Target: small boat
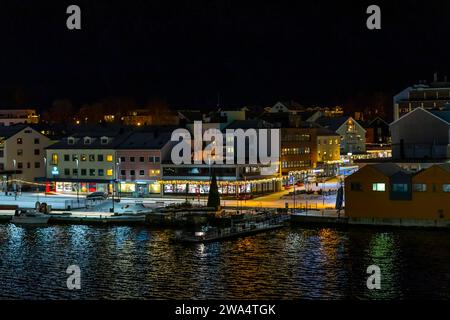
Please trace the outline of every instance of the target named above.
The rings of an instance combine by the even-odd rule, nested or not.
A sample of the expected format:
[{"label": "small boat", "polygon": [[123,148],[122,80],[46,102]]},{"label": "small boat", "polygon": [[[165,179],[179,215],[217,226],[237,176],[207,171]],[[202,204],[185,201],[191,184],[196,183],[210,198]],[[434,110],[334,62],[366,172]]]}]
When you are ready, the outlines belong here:
[{"label": "small boat", "polygon": [[154,211],[150,208],[145,207],[142,203],[137,203],[133,204],[127,204],[121,205],[116,208],[115,207],[114,214],[116,216],[132,216],[145,215],[153,212]]},{"label": "small boat", "polygon": [[49,222],[50,216],[36,211],[37,210],[26,210],[22,209],[20,210],[16,210],[15,215],[12,217],[11,222],[17,225],[45,225]]}]

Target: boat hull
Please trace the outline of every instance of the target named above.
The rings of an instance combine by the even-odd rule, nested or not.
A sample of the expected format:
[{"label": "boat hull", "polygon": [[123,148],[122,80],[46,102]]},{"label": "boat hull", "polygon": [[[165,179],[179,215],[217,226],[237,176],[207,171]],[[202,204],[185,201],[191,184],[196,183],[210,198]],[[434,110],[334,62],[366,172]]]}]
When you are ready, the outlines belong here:
[{"label": "boat hull", "polygon": [[25,217],[17,216],[13,216],[11,220],[12,223],[18,225],[46,225],[51,217],[44,216],[30,217],[29,216]]}]

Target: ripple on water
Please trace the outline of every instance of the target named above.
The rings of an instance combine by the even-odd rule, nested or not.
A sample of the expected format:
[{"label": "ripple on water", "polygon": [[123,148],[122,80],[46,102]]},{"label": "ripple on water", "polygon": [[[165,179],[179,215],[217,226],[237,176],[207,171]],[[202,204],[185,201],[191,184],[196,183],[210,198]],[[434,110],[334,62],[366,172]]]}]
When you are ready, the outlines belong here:
[{"label": "ripple on water", "polygon": [[[387,231],[372,229],[289,228],[227,242],[187,245],[169,242],[173,232],[168,230],[154,230],[143,227],[50,226],[43,228],[24,228],[2,223],[0,227],[0,297],[8,299],[65,299],[69,298],[88,299],[264,299],[339,299],[348,298],[379,299],[424,297],[442,299],[449,299],[450,277],[450,234],[441,231],[393,230]],[[82,290],[69,291],[66,286],[66,268],[73,264],[79,265],[82,273]],[[377,264],[382,271],[382,290],[371,291],[366,288],[367,266]]]}]

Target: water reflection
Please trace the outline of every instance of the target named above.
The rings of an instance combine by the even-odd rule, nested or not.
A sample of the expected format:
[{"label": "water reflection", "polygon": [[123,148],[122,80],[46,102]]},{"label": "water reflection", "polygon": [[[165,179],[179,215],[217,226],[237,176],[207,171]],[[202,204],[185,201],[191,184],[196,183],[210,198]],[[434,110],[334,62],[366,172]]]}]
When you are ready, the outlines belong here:
[{"label": "water reflection", "polygon": [[[448,298],[450,285],[450,236],[447,232],[398,230],[386,232],[374,229],[290,228],[225,242],[187,245],[170,242],[173,232],[168,230],[155,230],[143,227],[98,227],[69,225],[53,226],[42,228],[24,228],[2,223],[0,232],[0,297],[38,299],[48,298],[111,299],[150,299],[154,298],[209,299],[339,299],[346,298],[379,299],[427,297],[432,298]],[[82,291],[71,291],[66,288],[66,268],[72,264],[80,265],[82,275]],[[379,265],[382,273],[382,290],[369,290],[366,285],[368,265]]]}]

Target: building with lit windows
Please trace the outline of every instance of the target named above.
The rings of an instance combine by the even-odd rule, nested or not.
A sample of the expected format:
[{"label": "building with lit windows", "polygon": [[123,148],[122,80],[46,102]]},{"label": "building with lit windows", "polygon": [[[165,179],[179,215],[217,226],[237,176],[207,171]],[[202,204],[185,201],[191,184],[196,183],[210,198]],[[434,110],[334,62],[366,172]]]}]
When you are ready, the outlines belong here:
[{"label": "building with lit windows", "polygon": [[338,172],[339,164],[341,163],[340,150],[340,141],[341,143],[340,135],[330,130],[323,128],[319,128],[317,132],[317,169],[320,173],[320,175],[328,177],[336,175]]},{"label": "building with lit windows", "polygon": [[19,109],[11,108],[5,109],[1,108],[0,111],[0,126],[7,126],[19,124],[35,124],[39,123],[39,116],[35,109]]},{"label": "building with lit windows", "polygon": [[413,226],[428,226],[432,227],[441,226],[450,227],[450,163],[436,164],[416,172],[408,171],[393,163],[383,163],[379,164],[366,165],[345,179],[345,214],[349,219],[349,223],[368,224],[379,224]]},{"label": "building with lit windows", "polygon": [[341,139],[340,146],[340,151],[341,155],[366,153],[366,140],[365,142],[366,130],[358,122],[351,117],[347,116],[343,116],[341,117],[336,117],[332,118],[328,117],[323,117],[319,118],[316,122],[323,127],[328,129],[340,135]]},{"label": "building with lit windows", "polygon": [[135,132],[131,134],[121,143],[116,147],[117,163],[117,169],[118,191],[123,195],[142,197],[150,195],[161,195],[160,181],[162,176],[161,167],[162,159],[170,157],[170,144],[171,132],[154,130],[150,132]]},{"label": "building with lit windows", "polygon": [[45,152],[45,148],[49,146],[52,142],[49,138],[29,126],[20,124],[9,126],[0,126],[0,174],[1,180],[0,187],[0,191],[13,190],[26,190],[32,188],[34,189],[38,187],[35,183],[35,179],[44,175],[45,169],[44,158]]},{"label": "building with lit windows", "polygon": [[[209,187],[212,171],[216,174],[219,192],[222,196],[234,198],[238,197],[249,197],[255,195],[266,194],[280,191],[282,182],[279,159],[274,163],[276,172],[269,174],[265,174],[264,169],[266,166],[259,164],[248,164],[248,160],[243,164],[237,164],[237,159],[238,155],[233,151],[237,149],[238,141],[235,139],[232,150],[227,150],[226,141],[223,142],[224,150],[224,154],[230,152],[234,152],[234,164],[218,164],[195,164],[192,160],[190,164],[173,164],[170,158],[170,152],[166,152],[168,158],[163,158],[161,188],[163,195],[177,195],[187,197],[195,197],[206,196],[209,192]],[[238,120],[231,123],[226,129],[240,129],[244,130],[253,129],[270,129],[271,125],[261,120]],[[219,128],[220,124],[208,124],[202,129],[211,128]],[[248,156],[249,149],[248,140],[245,141],[245,148],[246,156]],[[268,150],[270,150],[270,139],[268,141]],[[259,144],[256,150],[258,153]]]},{"label": "building with lit windows", "polygon": [[450,104],[450,83],[446,77],[440,81],[435,73],[433,82],[427,84],[425,81],[402,90],[401,92],[394,96],[393,100],[394,112],[394,121],[398,120],[401,117],[419,107],[428,110],[442,110],[448,108]]},{"label": "building with lit windows", "polygon": [[119,144],[125,140],[129,134],[103,133],[89,132],[91,133],[84,133],[74,134],[63,139],[47,148],[45,157],[46,167],[45,177],[38,179],[46,182],[46,191],[67,192],[69,193],[78,191],[82,193],[87,193],[97,191],[107,192],[111,193],[113,190],[113,183],[116,178],[117,163],[116,148]]}]

